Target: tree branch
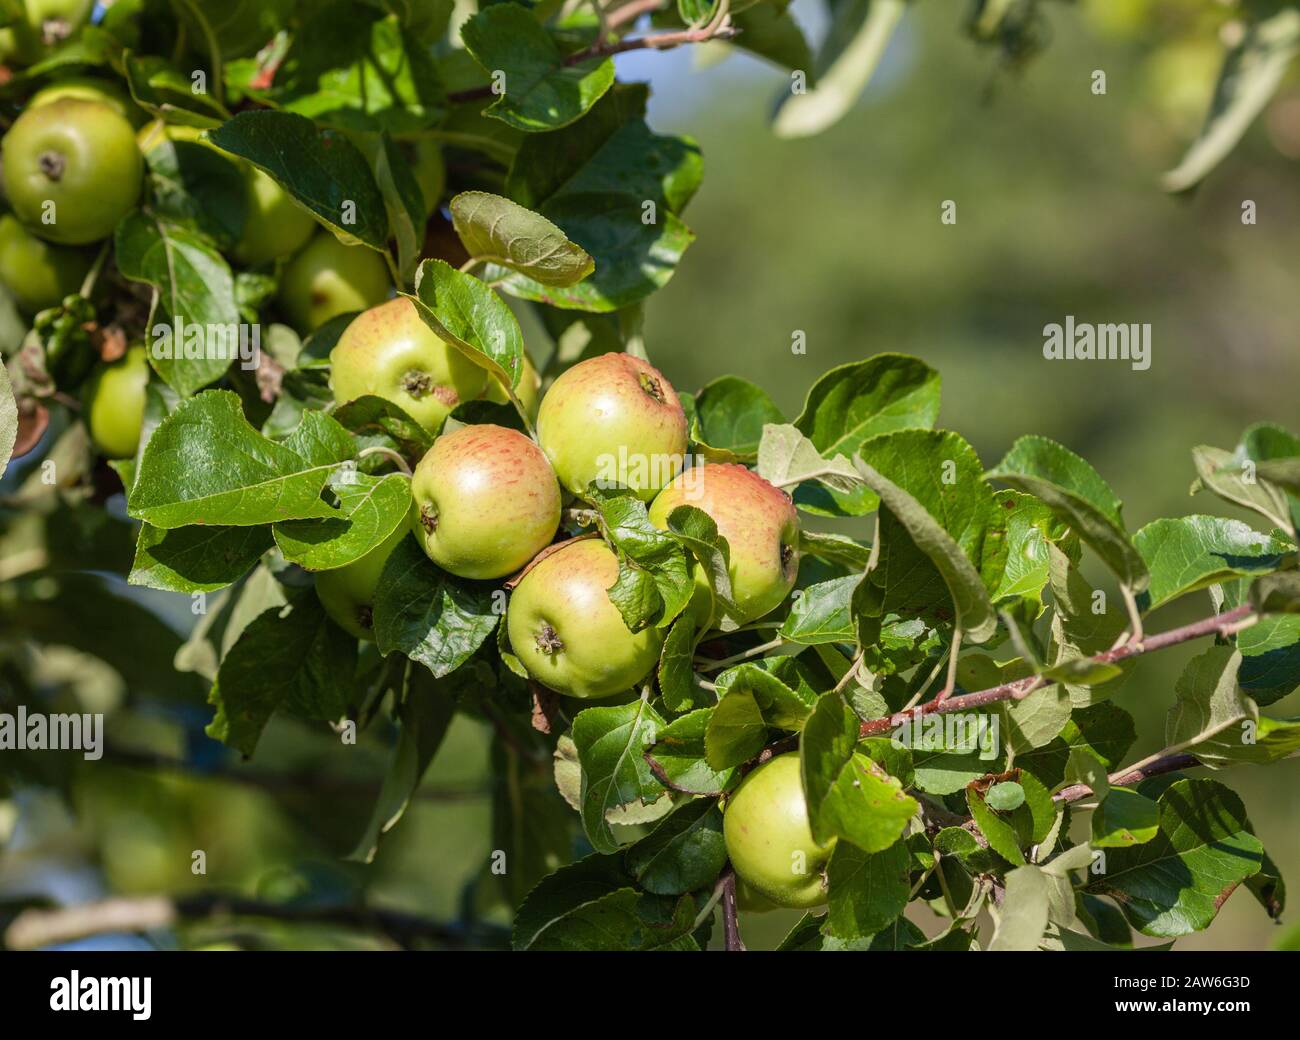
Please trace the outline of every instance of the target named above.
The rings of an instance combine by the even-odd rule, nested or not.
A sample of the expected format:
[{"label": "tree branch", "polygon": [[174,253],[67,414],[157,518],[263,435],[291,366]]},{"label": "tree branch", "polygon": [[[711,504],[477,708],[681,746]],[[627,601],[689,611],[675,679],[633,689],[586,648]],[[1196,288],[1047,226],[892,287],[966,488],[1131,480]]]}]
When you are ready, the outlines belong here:
[{"label": "tree branch", "polygon": [[[1129,786],[1150,777],[1189,768],[1199,767],[1202,763],[1194,755],[1187,753],[1176,753],[1154,758],[1144,764],[1127,767],[1109,775],[1108,782],[1116,786]],[[1093,794],[1092,790],[1087,784],[1079,783],[1063,789],[1053,796],[1055,800],[1069,803],[1078,801]]]},{"label": "tree branch", "polygon": [[[1046,683],[1042,676],[1031,676],[981,691],[948,698],[942,701],[932,700],[917,708],[862,722],[859,736],[877,735],[894,729],[908,721],[928,714],[958,712],[1004,701],[1022,699]],[[1250,605],[1242,605],[1232,610],[1174,629],[1138,640],[1131,641],[1085,659],[1095,663],[1113,663],[1208,635],[1225,635],[1239,631],[1252,613]]]},{"label": "tree branch", "polygon": [[221,894],[124,897],[53,909],[28,909],[17,915],[4,934],[4,946],[10,950],[32,950],[92,936],[120,932],[139,932],[174,926],[179,920],[234,917],[254,917],[299,924],[327,924],[384,934],[403,949],[411,949],[419,939],[454,947],[505,946],[509,937],[505,929],[485,924],[457,924],[438,921],[400,911],[353,905],[286,905]]},{"label": "tree branch", "polygon": [[[568,67],[596,58],[601,58],[638,50],[666,50],[687,44],[732,38],[738,33],[735,28],[725,24],[694,29],[656,33],[631,39],[623,39],[615,41],[597,41],[584,48],[565,56],[562,63]],[[447,101],[454,104],[478,100],[493,96],[494,92],[492,83],[447,94]]]},{"label": "tree branch", "polygon": [[736,877],[732,869],[728,868],[722,878],[722,898],[725,951],[745,952],[746,948],[740,935],[738,924],[738,916],[736,898]]}]

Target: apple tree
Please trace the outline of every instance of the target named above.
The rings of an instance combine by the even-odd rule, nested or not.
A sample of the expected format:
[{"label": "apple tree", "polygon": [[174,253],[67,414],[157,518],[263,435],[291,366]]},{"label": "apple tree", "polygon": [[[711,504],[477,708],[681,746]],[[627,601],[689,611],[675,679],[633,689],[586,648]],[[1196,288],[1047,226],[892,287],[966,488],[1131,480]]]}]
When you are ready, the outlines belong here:
[{"label": "apple tree", "polygon": [[[1253,521],[1197,513],[1131,526],[1105,478],[1069,448],[1029,432],[990,467],[958,432],[939,428],[940,375],[916,356],[878,352],[811,378],[798,415],[738,373],[691,392],[655,366],[641,317],[693,244],[685,212],[704,174],[700,144],[649,126],[646,85],[616,80],[615,54],[726,42],[786,67],[792,83],[772,116],[775,133],[799,138],[834,123],[867,83],[906,4],[832,4],[833,29],[814,53],[783,2],[458,4],[326,1],[119,0],[89,19],[88,3],[2,4],[5,214],[0,220],[5,368],[0,369],[0,459],[12,469],[0,507],[0,705],[42,704],[37,646],[66,645],[127,679],[127,708],[161,702],[204,713],[206,755],[265,762],[267,724],[286,718],[327,739],[382,744],[392,763],[352,857],[365,864],[399,821],[458,714],[490,725],[504,793],[494,800],[492,879],[516,949],[743,949],[743,914],[802,909],[782,949],[1102,949],[1204,930],[1234,889],[1279,916],[1286,889],[1228,775],[1300,751],[1300,723],[1266,711],[1300,684],[1300,437],[1271,421],[1248,427],[1236,445],[1192,447],[1194,487]],[[1294,6],[1245,16],[1204,133],[1169,186],[1186,188],[1220,159],[1281,78],[1298,41]],[[1195,641],[1198,651],[1172,692],[1159,752],[1135,757],[1136,723],[1115,701],[1139,656]],[[1016,62],[1037,50],[1046,3],[978,3],[965,30]],[[33,750],[3,750],[7,786],[67,784],[68,775]],[[161,592],[183,596],[193,623],[183,643],[147,607]],[[1194,602],[1197,619],[1170,625],[1168,606]],[[124,575],[138,594],[116,592],[104,575]]]}]

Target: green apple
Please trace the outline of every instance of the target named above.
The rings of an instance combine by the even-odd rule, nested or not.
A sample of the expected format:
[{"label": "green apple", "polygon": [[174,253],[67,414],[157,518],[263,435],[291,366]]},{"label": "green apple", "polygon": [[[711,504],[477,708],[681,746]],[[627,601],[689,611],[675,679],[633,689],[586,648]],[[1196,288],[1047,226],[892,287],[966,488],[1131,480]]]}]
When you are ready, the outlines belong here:
[{"label": "green apple", "polygon": [[233,257],[243,265],[254,266],[294,253],[306,243],[317,226],[313,217],[293,201],[274,179],[253,165],[241,161],[240,168],[246,183],[247,211],[241,235],[233,250]]},{"label": "green apple", "polygon": [[9,289],[20,308],[32,313],[57,305],[68,295],[77,293],[94,260],[80,249],[53,245],[31,234],[12,215],[0,215],[0,279]]},{"label": "green apple", "polygon": [[823,872],[835,845],[834,839],[824,846],[815,842],[809,825],[798,751],[777,756],[749,773],[729,798],[722,818],[726,851],[739,881],[747,888],[748,909],[764,909],[763,899],[780,907],[809,909],[827,902]]},{"label": "green apple", "polygon": [[343,629],[359,639],[373,640],[373,604],[381,573],[391,553],[407,534],[408,528],[403,522],[382,542],[360,558],[343,567],[316,573],[315,582],[316,593],[327,614]]},{"label": "green apple", "polygon": [[5,192],[16,216],[40,237],[59,244],[78,245],[99,241],[112,233],[119,220],[135,206],[142,186],[143,162],[132,126],[107,104],[68,97],[23,111],[3,139],[3,177]]},{"label": "green apple", "polygon": [[390,289],[388,270],[379,253],[367,247],[343,245],[331,232],[323,231],[314,236],[289,262],[282,275],[279,298],[290,321],[300,333],[308,334],[335,316],[376,306],[388,297]]},{"label": "green apple", "polygon": [[[541,379],[527,354],[525,354],[519,383],[515,390],[516,395],[519,399],[530,419],[536,419],[540,397]],[[486,391],[482,396],[487,400],[502,404],[509,404],[509,398],[500,381],[493,376],[488,379]]]},{"label": "green apple", "polygon": [[609,697],[634,687],[655,667],[662,644],[662,634],[654,626],[632,634],[607,593],[618,577],[618,560],[601,539],[590,538],[569,542],[536,563],[513,590],[507,613],[507,630],[513,651],[536,680],[558,693],[584,700]]},{"label": "green apple", "polygon": [[89,379],[83,392],[84,416],[92,441],[102,455],[112,459],[131,458],[137,450],[143,425],[147,387],[150,371],[143,345],[136,345],[129,348],[124,356],[111,363],[100,366]]},{"label": "green apple", "polygon": [[330,353],[331,383],[336,402],[343,403],[365,395],[375,395],[396,404],[427,430],[437,434],[448,414],[462,401],[477,397],[485,387],[489,375],[457,348],[444,342],[420,317],[413,301],[400,296],[366,310],[351,321]]},{"label": "green apple", "polygon": [[24,64],[33,64],[45,57],[50,51],[69,38],[89,19],[95,0],[24,0],[18,5],[21,13],[10,29],[14,57]]},{"label": "green apple", "polygon": [[[709,514],[728,543],[730,554],[729,573],[736,610],[735,622],[742,625],[764,616],[782,603],[794,586],[799,566],[799,524],[796,510],[788,495],[741,464],[709,464],[682,472],[656,497],[649,510],[650,521],[666,531],[670,514],[679,506],[693,506]],[[716,624],[721,618],[705,616],[713,614],[708,580],[697,566],[692,608],[700,625]]]},{"label": "green apple", "polygon": [[688,442],[687,421],[675,391],[661,373],[644,361],[627,354],[609,353],[583,361],[561,374],[542,399],[537,421],[539,442],[550,459],[564,487],[580,497],[593,482],[603,487],[628,486],[647,502],[681,470]]},{"label": "green apple", "polygon": [[439,437],[414,470],[411,488],[414,501],[413,529],[428,556],[443,569],[463,578],[488,580],[515,573],[551,542],[560,522],[561,494],[556,477],[544,454],[531,439],[515,430],[490,424],[469,425]]},{"label": "green apple", "polygon": [[28,100],[28,108],[36,108],[63,98],[71,98],[102,103],[110,107],[135,127],[141,126],[147,119],[147,113],[135,104],[128,91],[117,82],[88,76],[74,76],[59,80],[41,89]]}]

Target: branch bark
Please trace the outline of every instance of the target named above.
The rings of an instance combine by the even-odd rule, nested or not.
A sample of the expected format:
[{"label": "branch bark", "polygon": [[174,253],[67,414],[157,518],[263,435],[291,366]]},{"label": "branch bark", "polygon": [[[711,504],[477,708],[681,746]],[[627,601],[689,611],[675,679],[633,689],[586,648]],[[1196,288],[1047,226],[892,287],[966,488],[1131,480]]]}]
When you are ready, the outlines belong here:
[{"label": "branch bark", "polygon": [[[1189,768],[1199,767],[1202,763],[1194,755],[1187,753],[1176,753],[1155,758],[1145,764],[1134,767],[1127,767],[1109,775],[1108,780],[1111,785],[1129,786],[1150,777]],[[1080,783],[1063,789],[1053,796],[1055,800],[1070,803],[1084,799],[1093,793],[1089,785]]]},{"label": "branch bark", "polygon": [[[914,709],[863,722],[860,728],[860,736],[865,737],[885,733],[921,716],[936,713],[958,712],[1004,701],[1022,699],[1047,682],[1040,676],[1032,676],[977,692],[930,701]],[[1212,634],[1223,635],[1240,630],[1244,621],[1252,615],[1252,608],[1246,604],[1231,610],[1172,630],[1126,643],[1086,659],[1096,663],[1113,663]]]},{"label": "branch bark", "polygon": [[733,870],[728,868],[723,877],[722,883],[723,887],[722,899],[725,951],[745,952],[746,948],[740,935],[738,923],[738,914],[736,898],[736,877]]}]

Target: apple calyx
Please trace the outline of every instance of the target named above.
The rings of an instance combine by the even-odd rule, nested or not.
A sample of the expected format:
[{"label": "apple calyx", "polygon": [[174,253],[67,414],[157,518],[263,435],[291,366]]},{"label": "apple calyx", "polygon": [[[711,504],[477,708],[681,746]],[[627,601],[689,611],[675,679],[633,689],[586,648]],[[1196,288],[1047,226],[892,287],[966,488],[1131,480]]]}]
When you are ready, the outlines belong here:
[{"label": "apple calyx", "polygon": [[642,372],[638,374],[638,379],[641,389],[658,403],[663,404],[665,399],[661,384],[658,379],[647,373]]},{"label": "apple calyx", "polygon": [[559,637],[555,629],[548,623],[544,623],[534,639],[539,651],[547,656],[561,652],[565,649],[563,641]]},{"label": "apple calyx", "polygon": [[435,388],[434,380],[427,373],[417,370],[409,370],[400,379],[400,387],[412,397],[418,400],[433,392]]},{"label": "apple calyx", "polygon": [[437,512],[431,506],[426,504],[420,510],[420,521],[421,525],[427,533],[431,534],[435,533],[438,527],[439,517]]},{"label": "apple calyx", "polygon": [[63,156],[53,151],[45,151],[38,157],[38,167],[43,175],[56,182],[60,180],[64,172],[66,164]]},{"label": "apple calyx", "polygon": [[367,630],[373,629],[373,608],[368,605],[362,605],[357,608],[357,620],[361,627]]}]

